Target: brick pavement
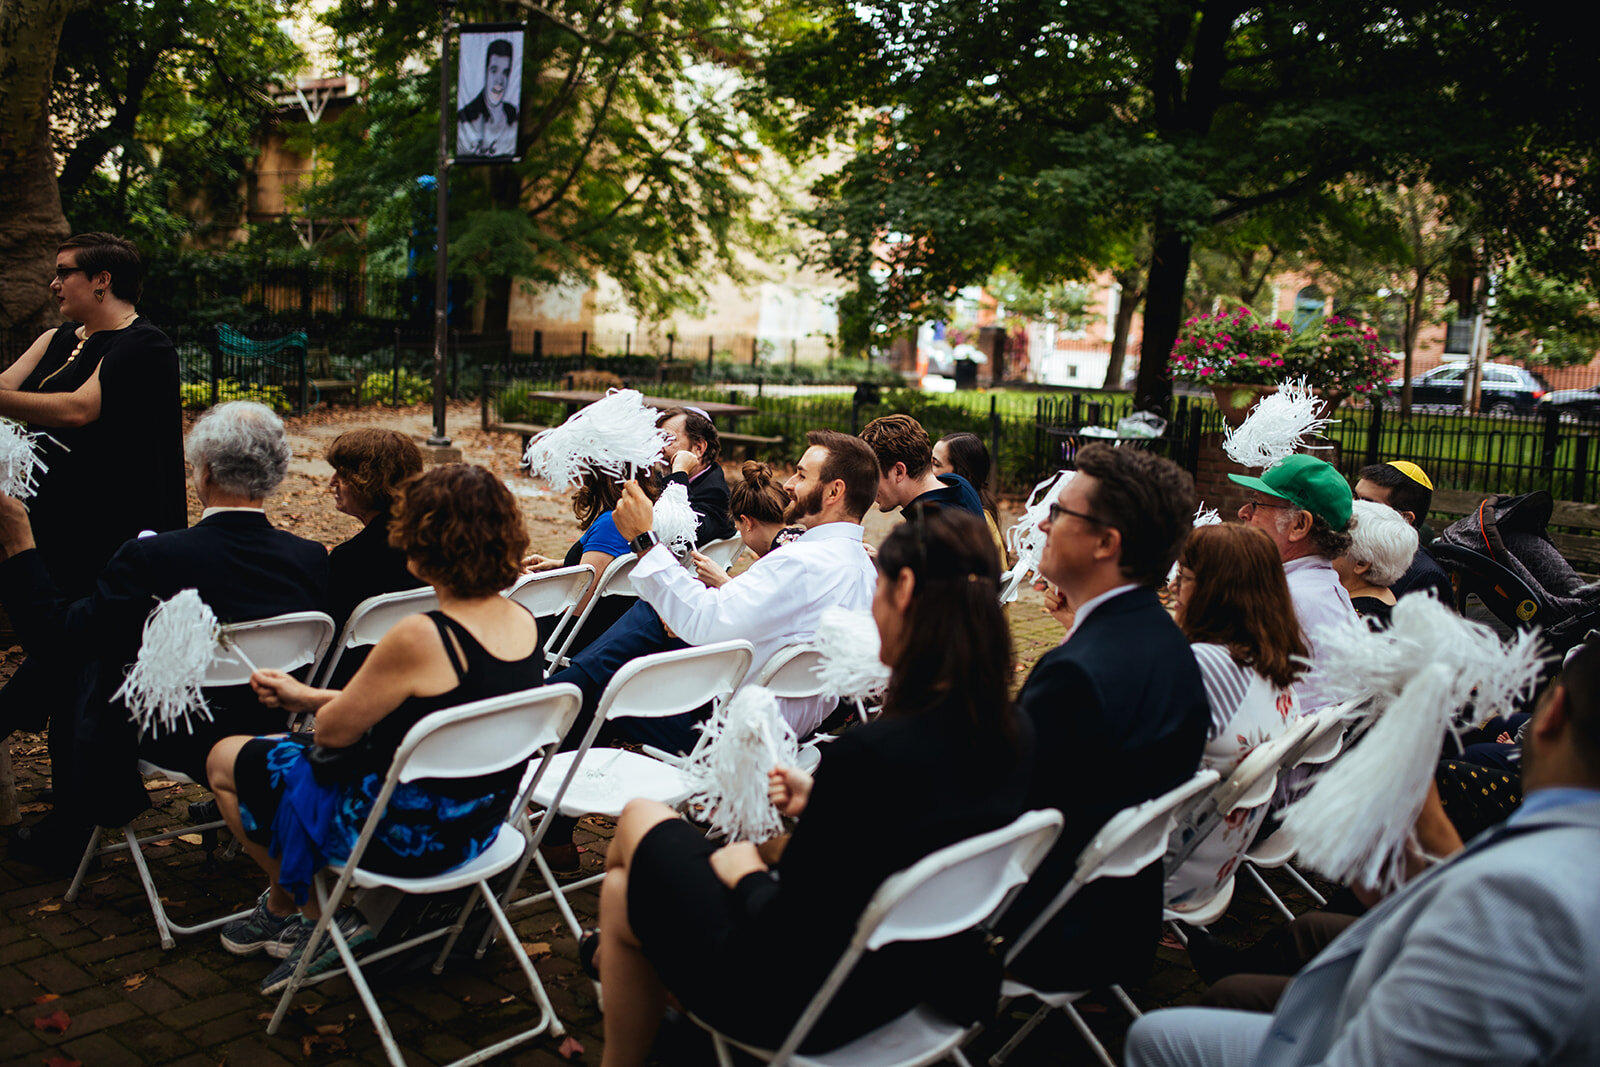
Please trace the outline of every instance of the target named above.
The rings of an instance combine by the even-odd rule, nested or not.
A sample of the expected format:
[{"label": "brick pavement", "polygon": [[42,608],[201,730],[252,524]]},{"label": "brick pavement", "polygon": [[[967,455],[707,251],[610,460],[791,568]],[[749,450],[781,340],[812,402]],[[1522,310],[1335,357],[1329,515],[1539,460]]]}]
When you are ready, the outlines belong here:
[{"label": "brick pavement", "polygon": [[[270,964],[262,958],[238,959],[225,953],[211,934],[179,939],[176,949],[162,952],[136,875],[126,855],[106,858],[74,905],[62,901],[68,878],[44,880],[36,869],[9,861],[0,845],[0,1064],[80,1063],[87,1065],[170,1064],[184,1066],[384,1063],[382,1049],[350,984],[340,977],[303,993],[277,1036],[267,1037],[264,1027],[273,1003],[255,990]],[[533,1023],[522,974],[501,945],[483,959],[454,958],[439,978],[425,972],[373,982],[396,1036],[413,1064],[441,1062]],[[243,855],[207,864],[198,846],[181,840],[147,850],[158,887],[178,921],[192,921],[245,905],[258,894],[262,881]],[[598,1063],[601,1023],[592,988],[575,964],[575,945],[551,907],[528,912],[514,924],[523,943],[550,946],[535,962],[562,1021],[587,1050],[576,1061]],[[1164,947],[1150,981],[1128,992],[1145,1007],[1190,1001],[1201,988],[1181,951]],[[1041,596],[1028,589],[1010,611],[1020,663],[1025,667],[1060,640],[1061,626],[1043,613]],[[1011,1062],[1021,1066],[1093,1062],[1070,1025],[1058,1014],[1040,1028]],[[11,737],[25,821],[43,808],[33,798],[45,783],[42,738],[21,734]],[[1249,937],[1275,921],[1261,896],[1242,884],[1234,908],[1218,932]],[[146,831],[177,826],[199,788],[170,786],[153,792],[155,807],[138,824]],[[1128,1020],[1112,999],[1095,997],[1081,1005],[1090,1024],[1116,1051]],[[546,1067],[565,1062],[552,1039],[540,1036],[498,1062]],[[602,822],[585,821],[578,833],[588,866],[598,870],[610,829]],[[972,1061],[987,1057],[1028,1014],[1020,1008],[979,1037]],[[657,1050],[660,1063],[711,1062],[706,1046],[678,1042]],[[580,918],[593,918],[598,899],[589,890],[575,896]],[[60,1012],[71,1020],[61,1034],[42,1029],[34,1022]],[[1294,897],[1286,881],[1269,876],[1280,893]]]}]

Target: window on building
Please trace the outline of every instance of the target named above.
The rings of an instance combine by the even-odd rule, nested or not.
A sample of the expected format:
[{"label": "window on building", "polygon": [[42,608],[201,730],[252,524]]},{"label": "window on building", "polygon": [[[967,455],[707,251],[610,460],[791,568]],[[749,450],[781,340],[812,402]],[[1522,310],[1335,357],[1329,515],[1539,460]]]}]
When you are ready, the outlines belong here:
[{"label": "window on building", "polygon": [[1310,285],[1303,288],[1296,294],[1291,325],[1295,333],[1299,333],[1318,324],[1323,319],[1326,300],[1324,293],[1316,285]]}]

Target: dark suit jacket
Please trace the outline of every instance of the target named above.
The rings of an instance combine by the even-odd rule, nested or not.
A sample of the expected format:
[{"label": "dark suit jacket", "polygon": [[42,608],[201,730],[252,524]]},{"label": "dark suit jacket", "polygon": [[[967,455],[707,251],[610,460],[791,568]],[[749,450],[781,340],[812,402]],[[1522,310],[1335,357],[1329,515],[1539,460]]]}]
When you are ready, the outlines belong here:
[{"label": "dark suit jacket", "polygon": [[736,530],[729,515],[730,495],[725,476],[720,466],[714,464],[691,483],[686,473],[673,473],[668,480],[687,485],[690,507],[701,517],[696,536],[697,546],[735,536]]},{"label": "dark suit jacket", "polygon": [[107,564],[90,596],[75,601],[60,594],[37,551],[23,552],[0,563],[0,595],[23,646],[30,652],[72,657],[97,673],[86,702],[52,716],[50,743],[58,804],[102,825],[120,825],[144,809],[144,791],[136,772],[136,758],[150,759],[204,781],[204,758],[217,739],[237,733],[272,732],[284,728],[283,712],[262,707],[246,687],[207,691],[214,722],[197,724],[195,732],[140,741],[125,709],[109,700],[138,651],[144,622],[157,602],[194,587],[222,623],[244,621],[290,612],[327,609],[328,556],[323,546],[273,528],[260,512],[222,512],[189,528],[125,542]]},{"label": "dark suit jacket", "polygon": [[422,587],[425,583],[410,573],[404,553],[388,544],[389,516],[381,513],[354,536],[329,550],[329,612],[337,625],[342,627],[355,607],[364,600],[377,595]]},{"label": "dark suit jacket", "polygon": [[[1063,835],[1002,921],[1007,936],[1016,936],[1049,904],[1071,875],[1078,854],[1108,818],[1124,808],[1159,795],[1193,775],[1198,768],[1210,717],[1202,678],[1187,640],[1150,588],[1138,588],[1099,604],[1065,644],[1041,656],[1019,696],[1019,706],[1032,722],[1037,741],[1028,808],[1055,807],[1066,816]],[[1149,968],[1159,934],[1162,904],[1160,863],[1131,879],[1102,879],[1084,888],[1017,962],[1018,973],[1050,989],[1075,990],[1138,978]]]},{"label": "dark suit jacket", "polygon": [[1440,602],[1446,605],[1454,605],[1454,591],[1449,574],[1437,562],[1425,546],[1419,546],[1407,571],[1389,588],[1397,598],[1414,592],[1431,591]]}]

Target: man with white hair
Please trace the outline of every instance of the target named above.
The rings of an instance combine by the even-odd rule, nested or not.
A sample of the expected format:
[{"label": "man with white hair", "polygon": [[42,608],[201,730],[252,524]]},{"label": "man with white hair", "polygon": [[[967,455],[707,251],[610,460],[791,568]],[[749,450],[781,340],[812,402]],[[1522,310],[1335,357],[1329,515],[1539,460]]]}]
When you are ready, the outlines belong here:
[{"label": "man with white hair", "polygon": [[1332,565],[1349,547],[1353,495],[1348,484],[1333,466],[1312,456],[1294,453],[1256,477],[1229,474],[1229,479],[1251,491],[1237,517],[1267,533],[1278,547],[1296,614],[1310,648],[1313,666],[1294,686],[1305,715],[1331,703],[1319,665],[1321,659],[1319,634],[1326,629],[1346,625],[1358,616]]},{"label": "man with white hair", "polygon": [[224,624],[297,611],[326,609],[328,560],[324,546],[273,528],[264,513],[265,500],[286,475],[291,452],[281,420],[265,405],[234,401],[212,409],[192,428],[184,449],[204,512],[194,527],[126,541],[101,572],[92,595],[75,601],[62,595],[43,564],[23,505],[0,494],[0,597],[26,650],[76,657],[86,675],[86,700],[57,712],[48,731],[56,809],[37,825],[17,832],[9,855],[49,868],[69,868],[80,855],[92,826],[121,826],[149,806],[136,763],[143,758],[205,782],[205,758],[215,740],[234,734],[282,731],[284,713],[262,707],[246,686],[206,691],[212,722],[193,722],[193,732],[140,739],[126,708],[111,697],[139,652],[144,622],[156,603],[193,588]]}]

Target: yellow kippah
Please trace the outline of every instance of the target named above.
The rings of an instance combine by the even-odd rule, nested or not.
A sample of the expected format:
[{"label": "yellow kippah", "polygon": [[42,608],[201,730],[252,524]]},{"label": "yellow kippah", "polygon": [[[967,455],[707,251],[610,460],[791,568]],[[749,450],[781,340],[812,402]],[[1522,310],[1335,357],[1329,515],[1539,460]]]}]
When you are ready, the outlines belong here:
[{"label": "yellow kippah", "polygon": [[1434,488],[1433,484],[1423,470],[1415,463],[1408,461],[1391,461],[1387,465],[1391,466],[1410,479],[1430,490]]}]

